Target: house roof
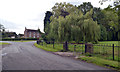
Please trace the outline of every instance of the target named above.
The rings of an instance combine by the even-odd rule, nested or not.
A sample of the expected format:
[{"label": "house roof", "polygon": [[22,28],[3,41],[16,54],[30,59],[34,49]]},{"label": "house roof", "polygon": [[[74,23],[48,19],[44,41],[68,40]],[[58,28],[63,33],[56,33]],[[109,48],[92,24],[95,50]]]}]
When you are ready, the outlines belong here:
[{"label": "house roof", "polygon": [[38,32],[38,30],[28,29],[25,30],[28,32]]}]

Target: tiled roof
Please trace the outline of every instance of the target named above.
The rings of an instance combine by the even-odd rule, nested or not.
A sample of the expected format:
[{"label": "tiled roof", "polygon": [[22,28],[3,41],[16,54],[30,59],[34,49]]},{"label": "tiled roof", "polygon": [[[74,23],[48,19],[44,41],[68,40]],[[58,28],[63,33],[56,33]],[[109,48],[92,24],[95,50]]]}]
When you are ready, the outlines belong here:
[{"label": "tiled roof", "polygon": [[28,29],[25,30],[27,31],[31,31],[38,32],[38,30]]}]

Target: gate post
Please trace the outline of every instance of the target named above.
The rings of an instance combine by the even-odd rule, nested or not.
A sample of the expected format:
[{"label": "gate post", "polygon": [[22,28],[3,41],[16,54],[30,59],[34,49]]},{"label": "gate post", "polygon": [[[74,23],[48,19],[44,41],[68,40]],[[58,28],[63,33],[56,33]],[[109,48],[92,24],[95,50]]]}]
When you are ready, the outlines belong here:
[{"label": "gate post", "polygon": [[114,43],[113,45],[113,61],[114,59]]},{"label": "gate post", "polygon": [[85,45],[85,53],[88,53],[92,54],[93,52],[93,44],[87,43]]}]

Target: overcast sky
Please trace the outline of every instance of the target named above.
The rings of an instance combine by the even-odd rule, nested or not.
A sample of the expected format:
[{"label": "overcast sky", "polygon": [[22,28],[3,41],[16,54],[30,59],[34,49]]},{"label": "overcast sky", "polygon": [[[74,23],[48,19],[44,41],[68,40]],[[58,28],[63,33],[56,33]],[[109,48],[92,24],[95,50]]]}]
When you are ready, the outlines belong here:
[{"label": "overcast sky", "polygon": [[43,29],[44,27],[43,22],[45,15],[46,11],[51,11],[51,9],[55,4],[56,2],[60,3],[58,2],[63,2],[70,3],[74,5],[79,5],[83,3],[81,2],[91,2],[94,7],[99,7],[104,8],[108,6],[110,4],[112,4],[112,2],[107,2],[102,5],[99,4],[99,0],[0,0],[0,23],[4,25],[5,28],[7,28],[7,30],[15,32],[18,34],[20,33],[24,33],[24,30],[26,26],[29,29],[38,29],[38,26],[43,33]]}]

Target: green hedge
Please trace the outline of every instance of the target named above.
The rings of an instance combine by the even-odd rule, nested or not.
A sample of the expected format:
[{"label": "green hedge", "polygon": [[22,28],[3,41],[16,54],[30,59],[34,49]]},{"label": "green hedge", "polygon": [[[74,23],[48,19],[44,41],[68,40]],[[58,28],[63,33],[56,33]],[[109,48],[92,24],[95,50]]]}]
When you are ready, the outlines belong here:
[{"label": "green hedge", "polygon": [[12,41],[25,40],[37,40],[37,38],[3,38],[1,39],[0,40],[1,41]]}]

